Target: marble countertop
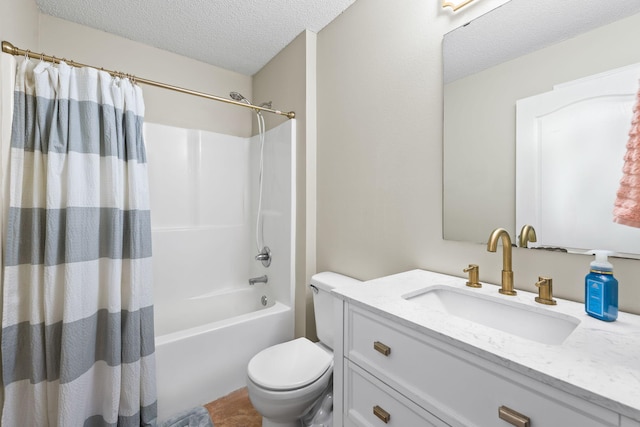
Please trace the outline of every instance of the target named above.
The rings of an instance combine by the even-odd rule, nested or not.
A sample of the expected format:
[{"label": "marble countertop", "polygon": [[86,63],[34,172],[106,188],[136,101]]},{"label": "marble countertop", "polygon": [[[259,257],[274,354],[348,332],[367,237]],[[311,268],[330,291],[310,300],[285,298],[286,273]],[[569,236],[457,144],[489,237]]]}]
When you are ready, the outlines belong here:
[{"label": "marble countertop", "polygon": [[[498,293],[499,286],[484,283],[482,288],[465,287],[466,279],[422,270],[413,270],[365,282],[365,286],[350,286],[333,290],[334,294],[348,302],[368,308],[380,315],[395,321],[471,353],[640,422],[640,316],[620,312],[616,322],[605,322],[592,318],[585,313],[583,304],[556,298],[558,305],[548,306],[534,302],[536,294],[519,290],[517,296],[506,296]],[[535,308],[568,315],[577,319],[581,322],[563,343],[557,345],[543,344],[478,324],[471,321],[427,309],[421,304],[403,299],[402,296],[433,285],[449,286],[511,302],[521,303]]]}]

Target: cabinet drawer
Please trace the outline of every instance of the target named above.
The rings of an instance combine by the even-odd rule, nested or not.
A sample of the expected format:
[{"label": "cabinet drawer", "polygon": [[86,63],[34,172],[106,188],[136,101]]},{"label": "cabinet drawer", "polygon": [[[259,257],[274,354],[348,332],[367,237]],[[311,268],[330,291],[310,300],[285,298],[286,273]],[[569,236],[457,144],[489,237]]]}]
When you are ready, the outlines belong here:
[{"label": "cabinet drawer", "polygon": [[530,418],[532,427],[578,426],[585,427],[617,427],[619,422],[618,414],[588,402],[478,357],[440,341],[421,334],[355,307],[350,307],[346,317],[345,352],[348,358],[411,400],[451,425],[468,427],[475,426],[508,425],[498,419],[498,408],[504,405]]},{"label": "cabinet drawer", "polygon": [[345,414],[346,426],[369,427],[447,427],[445,423],[388,387],[357,366],[345,360]]}]

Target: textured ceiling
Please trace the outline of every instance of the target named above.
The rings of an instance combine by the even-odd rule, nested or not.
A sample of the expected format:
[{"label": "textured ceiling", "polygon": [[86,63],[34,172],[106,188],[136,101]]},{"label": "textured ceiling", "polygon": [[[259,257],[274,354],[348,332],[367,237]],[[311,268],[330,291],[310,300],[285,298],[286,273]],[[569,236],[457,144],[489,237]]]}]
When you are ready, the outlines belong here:
[{"label": "textured ceiling", "polygon": [[443,45],[445,84],[450,82],[563,40],[571,38],[590,30],[640,12],[640,0],[515,0],[511,0],[498,8],[445,35]]},{"label": "textured ceiling", "polygon": [[43,13],[91,27],[247,75],[254,74],[305,29],[318,32],[351,5],[356,0],[36,0],[37,5]]}]

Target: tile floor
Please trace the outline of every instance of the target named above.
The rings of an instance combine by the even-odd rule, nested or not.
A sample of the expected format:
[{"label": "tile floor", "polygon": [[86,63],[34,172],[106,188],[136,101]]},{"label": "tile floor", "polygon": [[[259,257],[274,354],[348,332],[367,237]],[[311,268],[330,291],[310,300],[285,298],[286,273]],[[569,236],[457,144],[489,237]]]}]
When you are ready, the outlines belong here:
[{"label": "tile floor", "polygon": [[253,407],[248,397],[247,389],[244,388],[233,392],[228,395],[207,404],[205,406],[209,413],[215,427],[261,427],[262,423],[262,419],[260,415]]}]

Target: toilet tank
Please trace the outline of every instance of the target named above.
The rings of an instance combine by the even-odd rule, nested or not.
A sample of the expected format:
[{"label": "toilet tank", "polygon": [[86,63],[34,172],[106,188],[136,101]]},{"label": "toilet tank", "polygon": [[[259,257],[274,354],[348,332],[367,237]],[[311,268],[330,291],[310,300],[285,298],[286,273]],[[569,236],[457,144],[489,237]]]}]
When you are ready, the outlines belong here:
[{"label": "toilet tank", "polygon": [[313,290],[313,300],[317,333],[319,340],[328,347],[333,350],[334,346],[334,332],[335,328],[340,326],[335,324],[334,317],[334,304],[335,298],[331,293],[331,289],[362,284],[362,281],[343,275],[331,272],[323,272],[314,275],[311,279],[311,286]]}]

